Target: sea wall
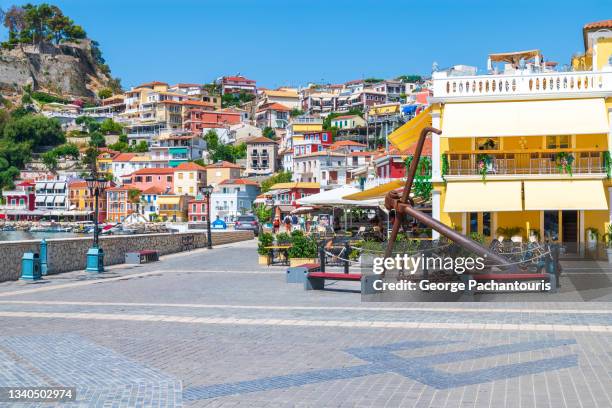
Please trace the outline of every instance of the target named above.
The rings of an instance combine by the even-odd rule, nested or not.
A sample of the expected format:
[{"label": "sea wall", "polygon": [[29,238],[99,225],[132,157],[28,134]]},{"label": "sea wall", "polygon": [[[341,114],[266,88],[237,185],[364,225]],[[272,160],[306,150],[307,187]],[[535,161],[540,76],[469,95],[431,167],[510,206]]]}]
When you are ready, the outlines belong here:
[{"label": "sea wall", "polygon": [[[141,250],[152,249],[159,251],[160,255],[175,253],[205,247],[207,243],[206,232],[199,231],[195,232],[108,236],[100,238],[100,245],[105,253],[104,264],[109,265],[123,263],[125,259],[125,253]],[[86,265],[86,253],[93,240],[90,236],[81,238],[48,239],[48,274],[54,274],[77,270],[84,270]],[[21,259],[24,252],[40,253],[40,240],[30,240],[26,241],[18,241],[0,242],[0,282],[19,279],[21,272]],[[249,231],[225,231],[212,233],[212,239],[213,245],[217,245],[253,239],[253,233]]]}]

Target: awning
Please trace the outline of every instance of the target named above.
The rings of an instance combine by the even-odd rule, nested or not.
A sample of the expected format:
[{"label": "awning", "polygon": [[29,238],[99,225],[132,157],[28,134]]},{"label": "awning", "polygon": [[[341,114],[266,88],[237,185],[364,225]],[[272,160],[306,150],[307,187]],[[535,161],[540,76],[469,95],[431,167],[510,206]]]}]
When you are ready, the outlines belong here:
[{"label": "awning", "polygon": [[291,214],[301,214],[308,213],[316,210],[315,209],[315,208],[308,206],[304,206],[306,207],[300,207],[291,211]]},{"label": "awning", "polygon": [[348,200],[344,197],[360,192],[359,189],[350,185],[342,185],[344,186],[325,191],[298,199],[297,203],[301,205],[316,206],[338,207],[349,206],[373,206],[375,207],[379,205],[379,200],[360,201]]},{"label": "awning", "polygon": [[358,201],[375,199],[376,198],[382,198],[390,191],[403,187],[405,184],[405,180],[393,180],[393,181],[359,192],[342,197],[348,200],[354,200]]},{"label": "awning", "polygon": [[607,210],[608,208],[603,182],[600,180],[552,180],[548,181],[524,181],[525,197],[525,210]]},{"label": "awning", "polygon": [[431,107],[428,107],[413,118],[390,134],[388,138],[391,143],[401,152],[405,150],[418,140],[421,131],[426,127],[431,126],[432,122],[431,115]]},{"label": "awning", "polygon": [[489,57],[492,62],[503,62],[514,63],[518,64],[521,59],[527,60],[535,58],[541,54],[540,50],[536,49],[532,50],[522,51],[515,52],[490,54]]},{"label": "awning", "polygon": [[511,211],[522,211],[521,181],[475,181],[473,182],[447,182],[446,196],[444,206],[444,212],[488,212]]},{"label": "awning", "polygon": [[537,136],[550,135],[594,134],[609,133],[609,127],[606,107],[603,98],[593,98],[591,99],[577,99],[538,101],[459,103],[449,103],[445,105],[442,124],[442,136],[450,138],[461,137]]}]

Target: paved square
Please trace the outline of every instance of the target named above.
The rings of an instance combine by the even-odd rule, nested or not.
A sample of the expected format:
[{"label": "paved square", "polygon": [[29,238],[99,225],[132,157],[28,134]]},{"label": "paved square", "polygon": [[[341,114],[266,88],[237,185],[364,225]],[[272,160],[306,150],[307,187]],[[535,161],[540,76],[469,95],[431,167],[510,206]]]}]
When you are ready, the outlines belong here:
[{"label": "paved square", "polygon": [[[612,407],[612,306],[607,302],[587,303],[362,303],[356,282],[331,284],[334,291],[304,291],[301,285],[286,284],[284,268],[256,266],[255,241],[165,257],[159,264],[113,268],[100,277],[78,272],[51,276],[42,284],[0,283],[0,386],[76,386],[78,401],[60,406],[165,407],[269,407]],[[54,406],[47,403],[18,406]],[[602,275],[611,272],[601,265]]]}]

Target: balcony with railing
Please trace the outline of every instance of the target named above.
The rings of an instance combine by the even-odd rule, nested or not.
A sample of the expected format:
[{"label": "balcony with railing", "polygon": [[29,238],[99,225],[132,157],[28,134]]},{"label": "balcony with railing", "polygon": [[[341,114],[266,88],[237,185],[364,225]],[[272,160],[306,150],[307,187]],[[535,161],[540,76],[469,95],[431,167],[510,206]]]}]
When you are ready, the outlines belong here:
[{"label": "balcony with railing", "polygon": [[535,151],[516,150],[494,151],[455,151],[446,155],[448,166],[447,176],[458,176],[493,175],[557,175],[561,174],[588,175],[606,175],[608,163],[607,154],[604,149],[543,149]]},{"label": "balcony with railing", "polygon": [[433,97],[446,100],[459,99],[478,99],[484,97],[537,97],[546,98],[572,94],[583,97],[595,96],[605,93],[612,92],[612,71],[602,71],[598,72],[588,71],[556,72],[558,71],[541,72],[523,71],[519,70],[512,73],[485,75],[455,76],[448,76],[446,72],[436,72],[433,76]]}]

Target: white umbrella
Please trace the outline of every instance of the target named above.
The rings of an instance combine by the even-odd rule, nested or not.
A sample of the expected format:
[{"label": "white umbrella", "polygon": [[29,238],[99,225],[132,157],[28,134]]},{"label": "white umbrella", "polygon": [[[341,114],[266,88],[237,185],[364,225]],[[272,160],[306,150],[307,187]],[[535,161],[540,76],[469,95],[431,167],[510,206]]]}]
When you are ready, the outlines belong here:
[{"label": "white umbrella", "polygon": [[361,190],[353,186],[345,185],[344,186],[305,197],[301,198],[296,201],[299,205],[318,206],[349,206],[372,207],[377,207],[384,198],[360,201],[358,200],[347,200],[342,197],[360,192]]}]

